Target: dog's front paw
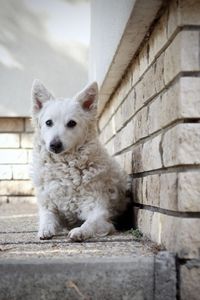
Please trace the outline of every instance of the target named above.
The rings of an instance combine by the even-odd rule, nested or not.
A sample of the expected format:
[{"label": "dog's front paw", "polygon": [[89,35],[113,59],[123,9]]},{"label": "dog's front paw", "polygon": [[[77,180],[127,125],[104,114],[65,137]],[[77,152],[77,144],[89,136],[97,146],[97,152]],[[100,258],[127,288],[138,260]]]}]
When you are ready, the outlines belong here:
[{"label": "dog's front paw", "polygon": [[47,240],[52,238],[55,234],[55,228],[53,226],[49,225],[47,226],[46,226],[42,228],[39,229],[38,236],[40,239],[41,240]]},{"label": "dog's front paw", "polygon": [[85,231],[80,227],[77,227],[73,229],[68,233],[68,237],[70,240],[80,242],[86,240],[88,237],[89,239],[89,237]]}]

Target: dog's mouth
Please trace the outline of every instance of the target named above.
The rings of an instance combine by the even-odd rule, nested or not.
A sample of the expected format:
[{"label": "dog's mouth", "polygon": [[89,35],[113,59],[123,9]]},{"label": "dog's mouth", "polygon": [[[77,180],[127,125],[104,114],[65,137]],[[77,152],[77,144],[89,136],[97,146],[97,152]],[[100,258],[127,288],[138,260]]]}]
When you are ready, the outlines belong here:
[{"label": "dog's mouth", "polygon": [[55,154],[59,154],[63,152],[65,150],[63,149],[54,149],[56,150],[49,149],[50,152]]}]

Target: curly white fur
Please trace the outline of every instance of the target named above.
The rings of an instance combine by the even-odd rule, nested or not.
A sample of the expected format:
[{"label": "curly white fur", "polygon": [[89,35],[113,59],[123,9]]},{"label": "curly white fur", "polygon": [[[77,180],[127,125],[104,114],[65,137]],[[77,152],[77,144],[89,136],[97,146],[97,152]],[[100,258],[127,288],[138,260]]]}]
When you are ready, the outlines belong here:
[{"label": "curly white fur", "polygon": [[[62,219],[70,230],[69,235],[69,239],[76,241],[84,240],[94,236],[106,235],[114,231],[114,227],[112,223],[113,218],[119,215],[125,210],[127,203],[125,195],[126,185],[126,176],[115,162],[101,145],[98,139],[96,124],[97,84],[94,82],[73,99],[55,99],[37,79],[33,85],[32,95],[33,101],[33,119],[35,126],[35,137],[32,168],[32,177],[36,190],[39,208],[40,222],[38,235],[42,239],[51,238],[58,230]],[[51,148],[52,140],[61,142],[62,148],[59,153],[55,153]],[[67,125],[70,120],[76,121],[76,126],[68,129]],[[47,127],[46,120],[51,120],[53,125]],[[75,227],[79,222],[83,224],[79,227]]]}]

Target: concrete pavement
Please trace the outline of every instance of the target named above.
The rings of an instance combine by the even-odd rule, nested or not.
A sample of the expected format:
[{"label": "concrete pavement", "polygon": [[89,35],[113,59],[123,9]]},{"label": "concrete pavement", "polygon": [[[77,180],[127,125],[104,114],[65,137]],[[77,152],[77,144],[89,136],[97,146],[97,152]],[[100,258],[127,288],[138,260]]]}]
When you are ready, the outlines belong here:
[{"label": "concrete pavement", "polygon": [[73,243],[67,239],[67,232],[63,231],[51,240],[40,241],[37,236],[37,207],[33,204],[24,203],[18,204],[4,203],[0,207],[0,299],[97,299],[175,299],[176,289],[176,279],[175,260],[173,255],[166,252],[158,252],[157,246],[143,238],[138,240],[132,233],[118,233],[108,237],[92,239],[86,242],[80,243]]}]

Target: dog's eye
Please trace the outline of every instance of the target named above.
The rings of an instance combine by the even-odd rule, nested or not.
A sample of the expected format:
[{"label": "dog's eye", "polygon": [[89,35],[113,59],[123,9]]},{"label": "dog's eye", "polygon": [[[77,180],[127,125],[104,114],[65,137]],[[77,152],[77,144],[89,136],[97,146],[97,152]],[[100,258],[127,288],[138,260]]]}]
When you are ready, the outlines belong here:
[{"label": "dog's eye", "polygon": [[48,127],[52,127],[53,125],[53,121],[52,120],[48,120],[47,119],[46,124]]},{"label": "dog's eye", "polygon": [[75,122],[77,121],[71,120],[67,123],[67,127],[71,128],[75,127],[77,123]]}]

